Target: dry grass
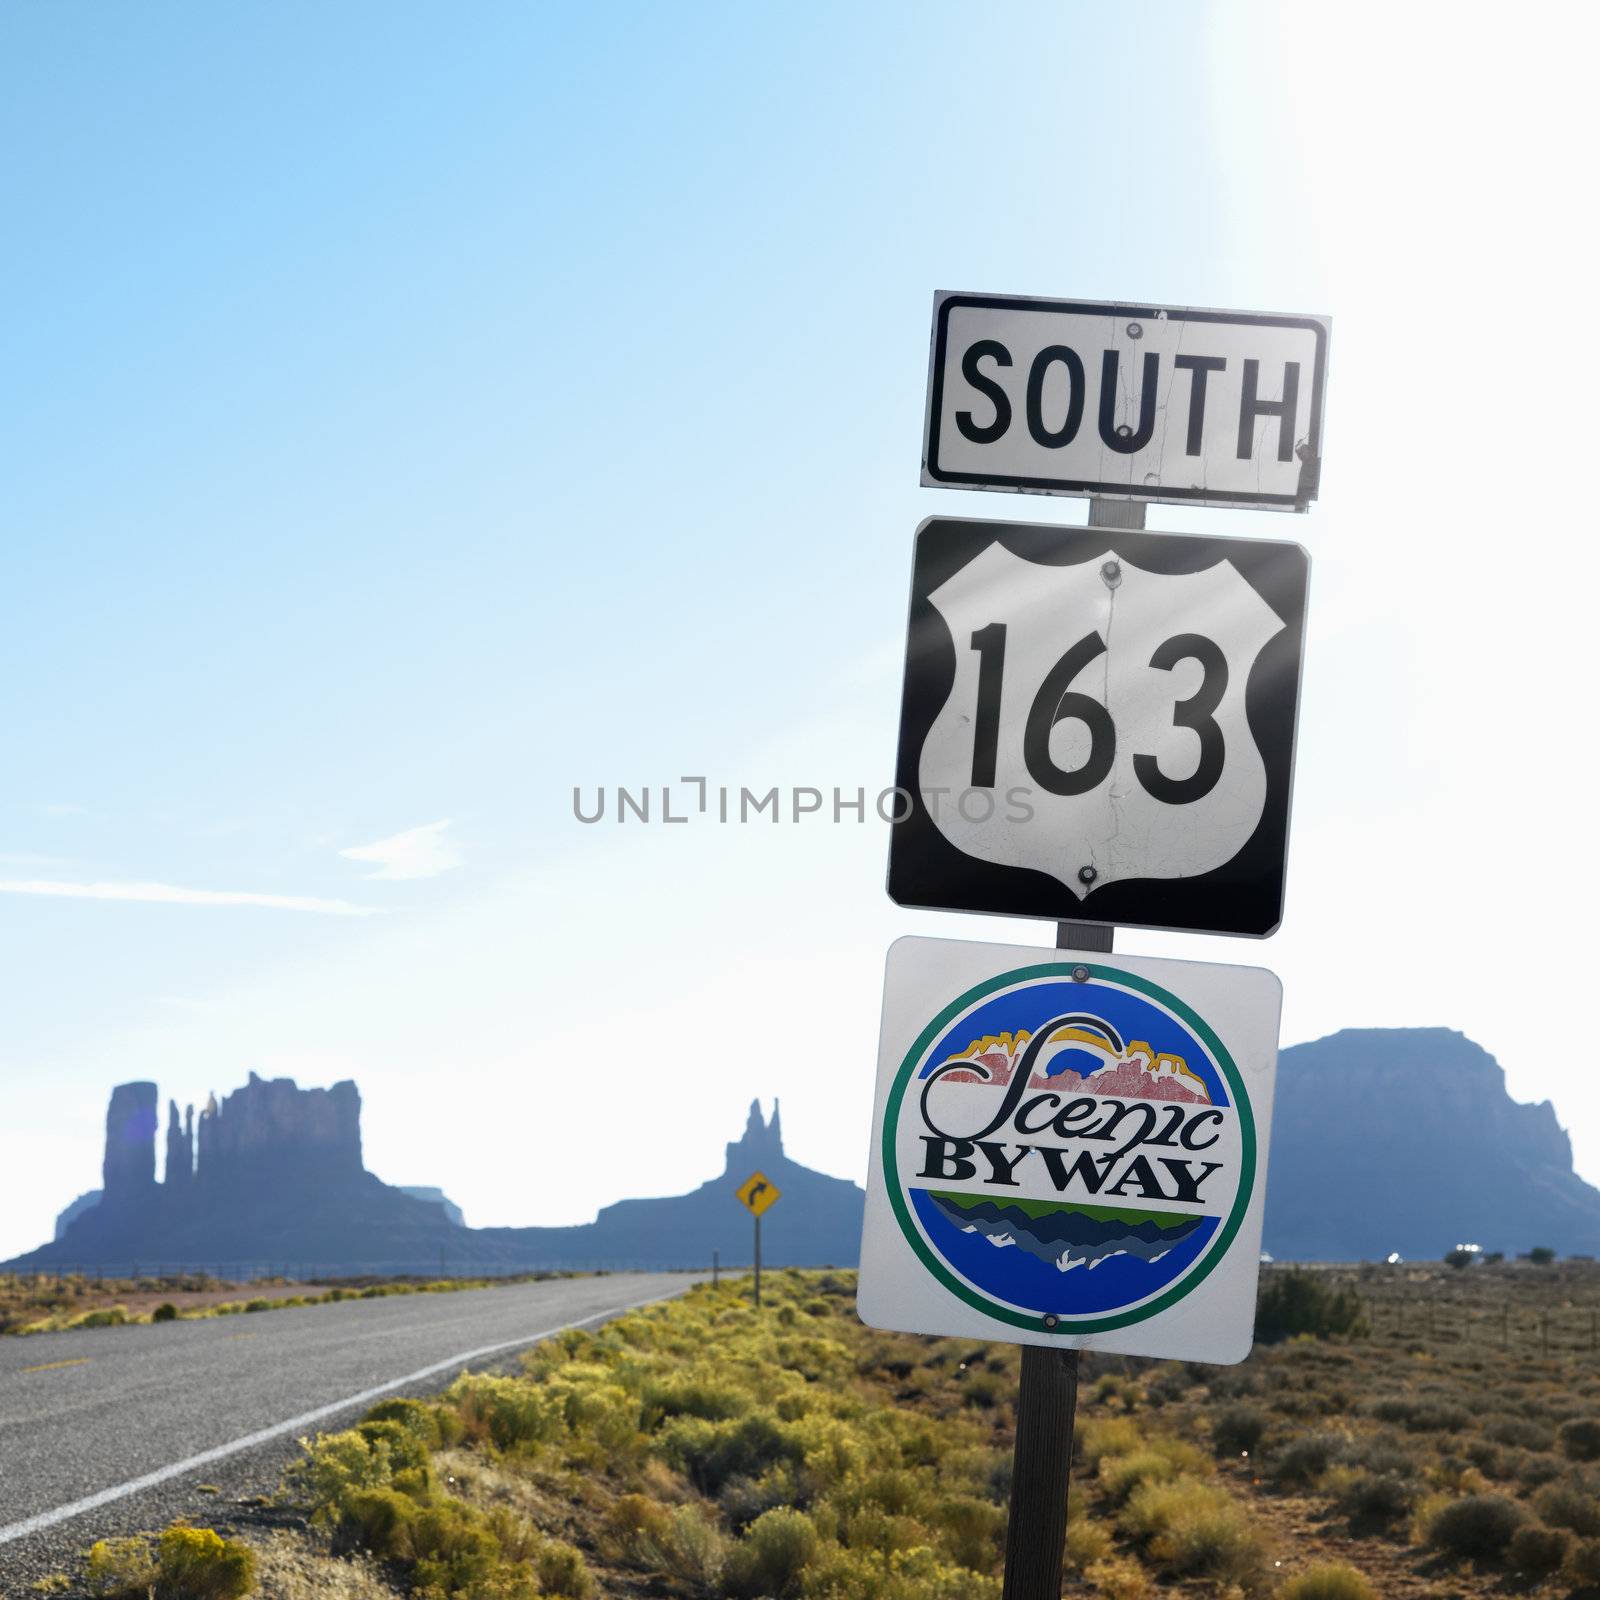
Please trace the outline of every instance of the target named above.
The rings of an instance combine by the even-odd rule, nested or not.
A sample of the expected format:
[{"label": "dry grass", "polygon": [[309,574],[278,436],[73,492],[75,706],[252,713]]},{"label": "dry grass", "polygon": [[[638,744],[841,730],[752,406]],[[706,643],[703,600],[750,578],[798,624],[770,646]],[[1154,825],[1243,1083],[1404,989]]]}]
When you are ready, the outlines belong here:
[{"label": "dry grass", "polygon": [[[774,1273],[759,1316],[734,1284],[635,1313],[593,1334],[565,1333],[524,1357],[520,1376],[466,1376],[436,1402],[385,1401],[362,1426],[316,1444],[293,1485],[315,1531],[261,1541],[261,1593],[310,1600],[312,1587],[357,1600],[393,1591],[431,1600],[528,1600],[551,1595],[636,1600],[998,1600],[1019,1360],[1012,1345],[882,1334],[858,1323],[849,1274]],[[1577,1344],[1544,1353],[1545,1335],[1499,1350],[1462,1336],[1462,1313],[1513,1297],[1504,1324],[1582,1326],[1600,1291],[1600,1268],[1409,1269],[1393,1280],[1349,1274],[1380,1331],[1366,1338],[1300,1338],[1261,1347],[1238,1369],[1085,1357],[1068,1548],[1066,1596],[1408,1600],[1591,1596],[1600,1591],[1600,1358]],[[1412,1302],[1405,1333],[1385,1331],[1387,1301],[1402,1283]],[[1430,1293],[1457,1313],[1422,1333]]]},{"label": "dry grass", "polygon": [[312,1284],[278,1279],[225,1282],[203,1274],[119,1279],[70,1274],[0,1275],[0,1334],[24,1334],[204,1318],[417,1293],[444,1293],[575,1276],[566,1272],[540,1272],[493,1278],[423,1279],[418,1278],[327,1280]]},{"label": "dry grass", "polygon": [[393,1592],[376,1566],[361,1556],[335,1557],[329,1554],[325,1544],[303,1532],[271,1532],[253,1540],[258,1562],[258,1592],[262,1600],[391,1600]]}]

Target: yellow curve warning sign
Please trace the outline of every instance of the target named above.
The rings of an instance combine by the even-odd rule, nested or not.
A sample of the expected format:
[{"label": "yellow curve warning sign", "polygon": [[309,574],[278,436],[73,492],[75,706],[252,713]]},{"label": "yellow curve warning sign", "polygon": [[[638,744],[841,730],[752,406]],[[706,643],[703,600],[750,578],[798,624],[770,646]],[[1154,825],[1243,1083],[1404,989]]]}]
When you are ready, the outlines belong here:
[{"label": "yellow curve warning sign", "polygon": [[781,1191],[758,1170],[742,1184],[736,1192],[738,1200],[754,1215],[759,1217],[780,1198]]}]

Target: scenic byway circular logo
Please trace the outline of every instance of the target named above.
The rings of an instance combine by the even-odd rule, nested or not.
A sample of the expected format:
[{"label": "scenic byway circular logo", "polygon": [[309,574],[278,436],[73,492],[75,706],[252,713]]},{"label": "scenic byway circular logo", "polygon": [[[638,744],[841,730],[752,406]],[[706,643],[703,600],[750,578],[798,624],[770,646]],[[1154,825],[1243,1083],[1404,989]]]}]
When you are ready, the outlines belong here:
[{"label": "scenic byway circular logo", "polygon": [[971,1306],[1016,1327],[1083,1334],[1123,1326],[1164,1310],[1198,1285],[1225,1254],[1248,1208],[1255,1173],[1256,1139],[1248,1092],[1231,1057],[1206,1022],[1174,995],[1130,973],[1099,964],[1053,962],[1004,973],[963,994],[930,1020],[900,1065],[890,1089],[883,1129],[883,1168],[894,1212],[905,1237],[934,1277]]}]

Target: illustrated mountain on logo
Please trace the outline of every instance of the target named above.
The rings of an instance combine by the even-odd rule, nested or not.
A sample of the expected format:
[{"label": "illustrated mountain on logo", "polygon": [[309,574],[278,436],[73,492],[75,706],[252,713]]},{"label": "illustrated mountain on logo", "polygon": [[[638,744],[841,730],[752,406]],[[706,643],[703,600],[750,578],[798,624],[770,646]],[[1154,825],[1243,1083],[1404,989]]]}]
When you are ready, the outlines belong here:
[{"label": "illustrated mountain on logo", "polygon": [[1016,1247],[1064,1272],[1083,1265],[1091,1269],[1114,1256],[1131,1256],[1150,1264],[1158,1261],[1208,1220],[1197,1215],[1011,1199],[1001,1202],[982,1196],[949,1192],[930,1192],[929,1198],[943,1216],[963,1232],[981,1235],[997,1248]]},{"label": "illustrated mountain on logo", "polygon": [[[1114,1026],[1086,1015],[1052,1032],[1035,1061],[1029,1088],[1083,1091],[1099,1095],[1205,1104],[1211,1100],[1205,1085],[1180,1055],[1155,1051],[1145,1040],[1124,1043]],[[1024,1029],[980,1037],[946,1061],[971,1061],[971,1071],[960,1067],[943,1074],[944,1083],[982,1083],[997,1087],[1007,1086],[1033,1034]]]}]

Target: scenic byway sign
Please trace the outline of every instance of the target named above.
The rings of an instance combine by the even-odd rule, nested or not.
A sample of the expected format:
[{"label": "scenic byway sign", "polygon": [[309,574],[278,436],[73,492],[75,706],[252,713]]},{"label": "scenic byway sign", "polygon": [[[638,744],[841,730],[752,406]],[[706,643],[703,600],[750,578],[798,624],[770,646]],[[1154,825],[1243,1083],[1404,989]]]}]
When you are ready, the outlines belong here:
[{"label": "scenic byway sign", "polygon": [[923,523],[916,539],[897,766],[899,807],[891,838],[888,892],[901,906],[1259,936],[1276,929],[1281,913],[1308,561],[1293,543],[938,518]]},{"label": "scenic byway sign", "polygon": [[1226,1363],[1244,1359],[1252,1340],[1281,992],[1276,977],[1259,969],[903,937],[889,951],[858,1298],[862,1320],[883,1329]]},{"label": "scenic byway sign", "polygon": [[1301,510],[1317,497],[1330,321],[1326,318],[940,292],[935,299],[922,473],[923,485]]}]

